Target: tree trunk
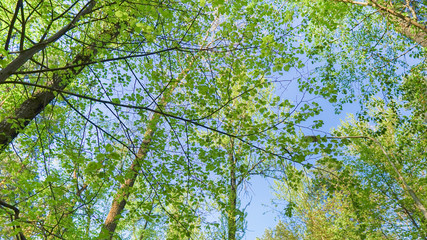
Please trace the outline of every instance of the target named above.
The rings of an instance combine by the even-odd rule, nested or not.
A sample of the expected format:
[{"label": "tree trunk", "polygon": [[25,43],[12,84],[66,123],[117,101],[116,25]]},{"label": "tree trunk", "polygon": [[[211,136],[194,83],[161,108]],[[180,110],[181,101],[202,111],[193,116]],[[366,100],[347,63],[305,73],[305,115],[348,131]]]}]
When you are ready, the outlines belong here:
[{"label": "tree trunk", "polygon": [[230,179],[230,183],[228,197],[228,220],[227,218],[228,224],[227,222],[228,228],[228,239],[231,240],[235,240],[236,238],[237,224],[237,190],[236,169],[236,161],[234,156],[233,155],[233,149],[231,149],[229,155],[229,161]]},{"label": "tree trunk", "polygon": [[121,214],[125,207],[130,194],[129,190],[132,188],[138,176],[142,160],[144,160],[147,155],[152,139],[157,128],[158,123],[166,105],[169,103],[171,95],[180,82],[187,76],[188,72],[195,60],[196,56],[191,56],[191,61],[188,67],[183,70],[180,75],[182,77],[170,83],[169,88],[165,90],[160,100],[156,105],[156,111],[149,120],[142,144],[139,149],[137,154],[128,171],[131,175],[120,187],[116,195],[113,200],[110,210],[101,229],[98,239],[112,239],[116,228],[121,216]]},{"label": "tree trunk", "polygon": [[103,226],[99,235],[98,239],[112,239],[116,228],[121,216],[121,214],[127,203],[130,193],[129,189],[133,187],[137,177],[139,173],[141,163],[147,155],[153,137],[157,127],[157,123],[159,122],[161,114],[155,113],[151,118],[148,126],[146,131],[144,135],[144,139],[139,149],[136,157],[132,163],[128,171],[131,172],[131,177],[125,180],[125,181],[121,186],[113,200],[110,210],[106,218]]},{"label": "tree trunk", "polygon": [[119,221],[122,213],[127,203],[130,193],[130,188],[132,188],[139,174],[140,167],[142,162],[146,157],[149,151],[152,140],[164,108],[169,101],[170,96],[178,84],[180,80],[177,80],[166,90],[159,102],[156,108],[156,111],[150,119],[145,132],[143,141],[140,147],[136,156],[128,170],[131,174],[131,177],[125,180],[125,181],[120,187],[115,197],[114,198],[108,214],[103,225],[100,233],[98,239],[112,239],[116,228]]}]

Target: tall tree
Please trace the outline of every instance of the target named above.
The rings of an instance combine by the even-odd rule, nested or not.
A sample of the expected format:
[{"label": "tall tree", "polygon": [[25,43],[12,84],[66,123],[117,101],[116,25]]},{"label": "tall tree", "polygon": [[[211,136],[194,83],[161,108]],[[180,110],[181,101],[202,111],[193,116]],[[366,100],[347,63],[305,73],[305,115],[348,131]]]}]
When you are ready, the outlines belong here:
[{"label": "tall tree", "polygon": [[[315,69],[309,78],[301,78],[300,87],[307,90],[311,93],[325,97],[336,106],[336,111],[341,111],[345,103],[358,102],[362,108],[359,114],[330,135],[322,136],[306,136],[305,138],[318,146],[310,154],[315,155],[321,152],[327,156],[315,162],[320,169],[314,177],[331,193],[324,196],[327,201],[332,201],[344,191],[344,201],[351,201],[356,216],[362,216],[360,226],[371,230],[366,232],[372,234],[374,229],[380,229],[386,237],[394,236],[413,238],[425,238],[425,195],[419,190],[423,188],[424,154],[417,149],[425,149],[424,132],[425,108],[421,106],[425,95],[425,60],[426,20],[425,4],[419,1],[368,1],[364,2],[348,1],[294,1],[298,8],[296,13],[302,20],[302,30],[305,41],[305,51],[315,65]],[[352,213],[343,212],[337,218],[349,218]],[[329,202],[319,202],[320,207],[327,208]],[[321,215],[326,217],[334,215],[333,210]],[[369,219],[381,219],[380,223],[370,222]],[[329,237],[337,237],[340,233],[334,233]],[[303,204],[304,200],[298,199],[297,204]],[[346,144],[344,150],[340,148],[342,143]]]},{"label": "tall tree", "polygon": [[[354,186],[352,187],[332,189],[325,182],[332,185],[332,181],[327,181],[331,176],[326,175],[324,170],[314,173],[318,170],[311,172],[316,174],[318,178],[303,178],[299,184],[291,183],[288,181],[276,181],[275,188],[277,198],[275,201],[282,206],[284,202],[287,204],[280,216],[284,219],[272,230],[267,230],[261,239],[280,239],[284,236],[295,239],[389,239],[401,236],[396,232],[390,229],[390,226],[385,223],[383,217],[387,212],[370,203],[367,199],[376,195],[368,188],[362,188],[353,182]],[[330,172],[343,171],[343,169],[339,169],[329,168]],[[346,168],[347,172],[351,172],[350,168]],[[321,180],[320,176],[326,179]]]},{"label": "tall tree", "polygon": [[[347,165],[353,165],[356,170],[366,178],[366,184],[379,196],[376,200],[378,205],[384,205],[391,210],[383,218],[392,218],[389,222],[401,222],[402,228],[412,229],[408,234],[412,237],[426,238],[425,232],[426,214],[426,203],[425,196],[422,191],[423,187],[424,169],[423,159],[425,154],[417,149],[425,148],[425,137],[419,132],[424,132],[422,120],[418,119],[413,115],[406,116],[400,112],[399,107],[391,103],[386,107],[382,100],[372,101],[372,110],[369,115],[374,123],[369,125],[363,120],[356,121],[352,119],[350,123],[345,123],[340,130],[339,136],[353,136],[353,140],[349,143],[350,153],[357,155],[356,160],[349,161]],[[403,234],[404,230],[396,227],[395,231]],[[384,186],[387,186],[387,190],[383,190]]]},{"label": "tall tree", "polygon": [[[76,1],[72,2],[2,1],[0,15],[2,40],[0,83],[1,90],[0,137],[2,169],[1,213],[8,225],[1,229],[3,237],[77,238],[81,237],[107,239],[129,234],[123,218],[131,219],[143,229],[160,221],[159,212],[183,232],[192,232],[194,225],[189,224],[197,205],[204,197],[195,190],[207,188],[199,181],[210,175],[192,162],[188,132],[203,129],[225,135],[246,148],[262,150],[257,144],[256,136],[264,137],[260,131],[246,124],[253,136],[248,140],[233,134],[234,130],[218,125],[208,125],[214,114],[237,99],[252,94],[248,77],[242,80],[246,85],[233,95],[224,94],[220,100],[215,93],[216,73],[221,72],[226,65],[220,62],[231,62],[238,55],[250,77],[269,75],[273,65],[278,69],[288,68],[296,59],[290,58],[283,62],[274,60],[284,51],[288,41],[286,37],[288,21],[275,5],[254,1],[237,1],[232,5],[219,1],[206,2],[202,1],[159,2],[139,1]],[[189,105],[203,101],[207,102],[203,112]],[[238,77],[238,71],[227,81],[230,86]],[[134,202],[145,207],[136,213]],[[255,83],[258,90],[266,85]],[[180,218],[173,217],[178,208]],[[231,200],[237,202],[236,194]],[[236,62],[232,67],[239,68]],[[263,129],[271,127],[264,124]]]}]

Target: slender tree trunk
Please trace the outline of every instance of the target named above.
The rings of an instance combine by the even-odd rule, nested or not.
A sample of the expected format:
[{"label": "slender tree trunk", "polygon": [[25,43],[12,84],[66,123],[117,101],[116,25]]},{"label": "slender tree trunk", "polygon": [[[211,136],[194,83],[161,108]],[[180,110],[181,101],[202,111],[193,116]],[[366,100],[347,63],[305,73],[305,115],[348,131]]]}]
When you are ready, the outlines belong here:
[{"label": "slender tree trunk", "polygon": [[136,157],[132,163],[128,171],[132,172],[131,173],[131,177],[125,180],[125,181],[121,186],[113,200],[110,210],[106,218],[101,231],[99,235],[98,239],[112,239],[116,228],[119,221],[121,217],[121,214],[127,203],[130,193],[129,189],[133,187],[139,172],[141,164],[147,155],[153,137],[157,127],[157,123],[159,122],[161,115],[155,112],[151,118],[145,133],[144,135],[144,139],[139,149]]},{"label": "slender tree trunk", "polygon": [[116,228],[119,221],[122,213],[127,203],[130,194],[129,190],[133,187],[136,180],[139,174],[141,164],[144,160],[149,152],[151,143],[154,135],[157,129],[157,125],[162,115],[161,113],[169,101],[170,96],[180,81],[175,81],[163,95],[158,104],[156,108],[159,113],[154,113],[150,119],[145,132],[143,141],[140,147],[136,156],[128,170],[131,173],[130,178],[126,179],[124,183],[120,187],[115,197],[114,198],[108,214],[103,225],[100,233],[98,239],[112,239]]},{"label": "slender tree trunk", "polygon": [[150,149],[149,150],[154,134],[157,129],[157,125],[164,110],[164,107],[169,103],[171,95],[175,89],[187,75],[189,70],[193,64],[196,57],[193,55],[188,68],[182,70],[181,74],[178,74],[182,77],[171,82],[169,88],[165,90],[156,107],[156,111],[150,119],[147,125],[147,128],[144,134],[144,138],[142,144],[139,149],[136,157],[133,161],[128,171],[131,175],[120,187],[114,198],[108,214],[99,234],[98,239],[112,239],[121,216],[121,214],[127,203],[130,193],[129,191],[133,186],[139,174],[140,167],[142,162],[145,158]]},{"label": "slender tree trunk", "polygon": [[236,238],[237,224],[237,189],[236,168],[236,161],[234,156],[233,155],[233,150],[232,148],[229,154],[229,162],[230,184],[228,196],[228,220],[227,218],[228,224],[227,222],[228,228],[228,239],[231,240],[235,240]]}]

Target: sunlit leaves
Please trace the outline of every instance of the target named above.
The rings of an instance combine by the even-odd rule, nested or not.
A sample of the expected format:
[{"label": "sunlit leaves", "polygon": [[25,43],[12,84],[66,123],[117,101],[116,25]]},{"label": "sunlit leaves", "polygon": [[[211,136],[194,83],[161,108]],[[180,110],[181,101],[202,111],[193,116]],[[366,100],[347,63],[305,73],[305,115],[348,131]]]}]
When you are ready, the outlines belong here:
[{"label": "sunlit leaves", "polygon": [[[201,213],[208,210],[208,203],[215,203],[217,212],[238,217],[238,226],[241,231],[244,214],[239,208],[237,198],[234,205],[226,200],[233,199],[229,179],[237,180],[235,192],[254,174],[287,178],[294,189],[304,176],[301,166],[308,166],[310,154],[332,153],[329,145],[311,149],[296,126],[321,113],[321,106],[310,101],[292,101],[284,94],[278,97],[274,79],[278,72],[286,72],[303,67],[305,63],[296,55],[304,52],[293,37],[291,20],[298,18],[291,7],[277,3],[254,1],[186,1],[171,2],[105,1],[96,3],[95,8],[42,51],[31,57],[13,76],[14,80],[50,86],[51,93],[58,97],[35,118],[11,120],[17,126],[23,126],[24,121],[32,122],[14,143],[15,156],[9,148],[7,163],[12,168],[6,172],[12,176],[6,196],[8,200],[20,206],[24,218],[37,222],[28,231],[29,237],[56,234],[68,239],[96,237],[108,212],[112,197],[130,204],[114,216],[121,219],[116,232],[121,238],[129,238],[129,232],[150,233],[149,229],[163,231],[162,237],[181,238],[199,234],[203,225],[216,226],[205,223]],[[7,36],[8,29],[13,29],[14,36],[10,40],[9,57],[16,58],[24,50],[53,35],[69,22],[89,1],[78,1],[75,5],[56,3],[26,1],[24,15],[28,16],[25,37],[20,27],[2,28],[0,32]],[[2,118],[14,113],[14,109],[42,89],[17,85],[5,90]],[[337,93],[332,84],[315,89],[334,101]],[[58,76],[65,76],[66,92],[59,91],[51,80]],[[10,19],[12,10],[2,12],[2,19]],[[323,121],[315,120],[312,128],[320,128]],[[44,230],[44,226],[58,226],[48,233]],[[318,54],[328,49],[324,42]],[[26,201],[30,196],[37,200],[32,203]],[[7,2],[7,8],[13,9],[13,2]],[[286,172],[275,171],[286,165]],[[299,167],[288,166],[288,160]],[[22,175],[13,175],[18,168]],[[19,196],[13,196],[13,192],[21,192]]]}]

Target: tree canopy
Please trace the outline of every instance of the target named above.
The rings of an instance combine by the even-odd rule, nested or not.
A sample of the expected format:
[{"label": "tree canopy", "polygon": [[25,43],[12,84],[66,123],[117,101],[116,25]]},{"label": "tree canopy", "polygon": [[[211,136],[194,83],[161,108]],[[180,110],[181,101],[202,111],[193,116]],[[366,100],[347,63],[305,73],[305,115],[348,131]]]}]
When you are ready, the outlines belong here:
[{"label": "tree canopy", "polygon": [[[426,65],[427,29],[426,4],[421,1],[334,1],[182,0],[178,1],[78,0],[71,1],[5,0],[0,3],[0,221],[0,238],[41,239],[244,239],[246,229],[245,210],[240,198],[248,182],[254,175],[276,179],[276,203],[285,204],[282,222],[273,230],[267,230],[262,239],[356,239],[426,238],[427,205],[425,193],[426,162]],[[321,113],[330,103],[337,113],[346,111],[346,106],[357,106],[359,111],[327,133],[322,128],[334,116],[324,117]]]}]

